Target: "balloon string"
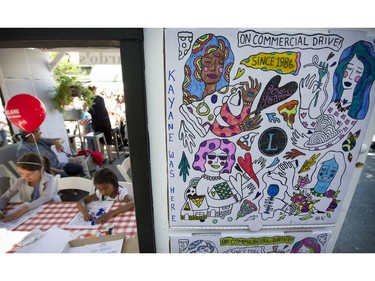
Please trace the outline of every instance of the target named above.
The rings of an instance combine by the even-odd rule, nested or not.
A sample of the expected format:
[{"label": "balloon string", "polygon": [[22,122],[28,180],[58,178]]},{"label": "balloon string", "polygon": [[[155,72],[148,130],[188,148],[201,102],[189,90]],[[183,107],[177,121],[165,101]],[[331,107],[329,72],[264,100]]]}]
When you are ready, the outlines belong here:
[{"label": "balloon string", "polygon": [[41,154],[36,140],[34,134],[31,134],[32,138],[33,137],[35,145],[36,145],[36,148],[39,156],[42,161],[43,164],[43,158]]}]

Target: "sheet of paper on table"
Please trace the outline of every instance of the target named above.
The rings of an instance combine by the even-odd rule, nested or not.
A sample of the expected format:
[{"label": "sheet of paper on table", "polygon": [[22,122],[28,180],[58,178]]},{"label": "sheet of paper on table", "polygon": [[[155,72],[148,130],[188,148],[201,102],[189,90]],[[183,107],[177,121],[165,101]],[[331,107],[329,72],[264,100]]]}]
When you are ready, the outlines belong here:
[{"label": "sheet of paper on table", "polygon": [[5,253],[12,250],[15,244],[24,239],[26,235],[27,236],[29,232],[25,231],[12,231],[2,228],[4,229],[0,229],[0,253]]},{"label": "sheet of paper on table", "polygon": [[92,201],[94,202],[90,202],[87,206],[89,210],[89,213],[93,215],[94,219],[90,221],[85,221],[83,216],[79,211],[77,214],[65,228],[80,228],[95,229],[99,227],[99,225],[92,222],[97,218],[103,213],[107,213],[111,207],[113,205],[114,201]]},{"label": "sheet of paper on table", "polygon": [[57,227],[53,227],[48,230],[45,233],[41,238],[17,250],[16,253],[61,253],[64,248],[69,241],[76,238],[77,234],[73,234],[69,231],[67,231]]},{"label": "sheet of paper on table", "polygon": [[[16,228],[23,223],[40,211],[46,206],[44,205],[42,205],[26,213],[19,218],[15,220],[10,222],[6,222],[0,221],[0,228],[4,228],[8,230],[12,230]],[[17,208],[13,210],[6,214],[6,215],[10,215],[11,214],[19,208],[20,206],[17,207]]]},{"label": "sheet of paper on table", "polygon": [[94,244],[90,244],[82,246],[74,247],[70,247],[66,249],[65,253],[121,253],[122,248],[124,241],[123,239],[117,239],[119,240],[109,241]]}]

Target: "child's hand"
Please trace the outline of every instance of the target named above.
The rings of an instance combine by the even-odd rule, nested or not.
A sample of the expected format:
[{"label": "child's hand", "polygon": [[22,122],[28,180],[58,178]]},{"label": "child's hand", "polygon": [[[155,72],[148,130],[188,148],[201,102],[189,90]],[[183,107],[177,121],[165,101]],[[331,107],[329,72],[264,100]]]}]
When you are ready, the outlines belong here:
[{"label": "child's hand", "polygon": [[98,224],[103,224],[110,220],[112,217],[110,213],[106,213],[100,216],[100,217],[96,219],[95,223]]},{"label": "child's hand", "polygon": [[5,222],[9,222],[13,221],[17,219],[27,212],[28,212],[29,209],[27,207],[23,207],[15,211],[11,214],[7,216],[2,220]]},{"label": "child's hand", "polygon": [[92,220],[93,216],[86,212],[83,216],[84,216],[84,220],[87,221],[88,221]]}]

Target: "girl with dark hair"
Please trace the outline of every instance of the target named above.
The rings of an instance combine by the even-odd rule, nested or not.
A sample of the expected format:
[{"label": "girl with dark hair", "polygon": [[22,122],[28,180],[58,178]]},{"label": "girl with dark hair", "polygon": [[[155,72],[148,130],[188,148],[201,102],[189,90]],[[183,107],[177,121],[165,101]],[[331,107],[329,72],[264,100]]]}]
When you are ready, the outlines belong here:
[{"label": "girl with dark hair", "polygon": [[[41,157],[37,154],[33,153],[29,153],[22,156],[17,163],[17,170],[21,176],[0,198],[0,218],[5,222],[13,221],[29,211],[51,201],[56,202],[62,202],[59,196],[55,185],[54,176],[46,172],[44,168],[44,163]],[[15,211],[10,214],[6,215],[3,211],[11,198],[18,193],[20,197],[20,199],[25,202],[19,206]]]},{"label": "girl with dark hair", "polygon": [[133,200],[131,196],[126,188],[119,185],[117,176],[113,171],[107,168],[103,168],[95,172],[93,179],[94,184],[96,188],[96,192],[83,198],[77,202],[77,207],[84,217],[84,221],[89,221],[93,219],[93,217],[88,211],[86,205],[93,201],[103,201],[107,200],[124,202],[124,204],[117,209],[111,210],[106,213],[102,214],[95,222],[97,224],[103,224],[119,214],[124,213],[134,208],[134,204]]}]

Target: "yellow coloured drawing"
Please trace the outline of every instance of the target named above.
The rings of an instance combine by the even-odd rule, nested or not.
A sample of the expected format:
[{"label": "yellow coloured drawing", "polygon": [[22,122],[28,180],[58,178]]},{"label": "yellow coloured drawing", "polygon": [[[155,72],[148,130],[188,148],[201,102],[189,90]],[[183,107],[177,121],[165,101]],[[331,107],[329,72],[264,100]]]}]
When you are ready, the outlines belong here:
[{"label": "yellow coloured drawing", "polygon": [[280,74],[290,74],[297,75],[299,71],[300,67],[300,52],[286,51],[288,52],[277,53],[279,52],[265,53],[261,53],[254,55],[252,55],[247,58],[242,60],[240,64],[256,69],[260,69],[264,71],[275,71]]}]

